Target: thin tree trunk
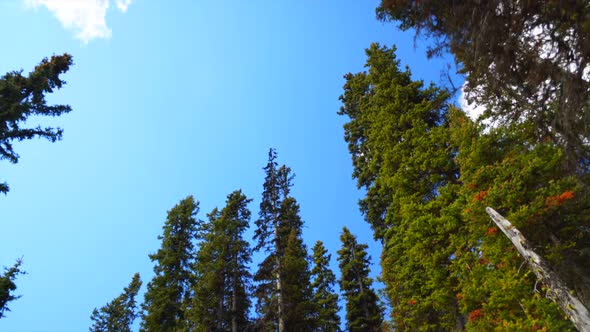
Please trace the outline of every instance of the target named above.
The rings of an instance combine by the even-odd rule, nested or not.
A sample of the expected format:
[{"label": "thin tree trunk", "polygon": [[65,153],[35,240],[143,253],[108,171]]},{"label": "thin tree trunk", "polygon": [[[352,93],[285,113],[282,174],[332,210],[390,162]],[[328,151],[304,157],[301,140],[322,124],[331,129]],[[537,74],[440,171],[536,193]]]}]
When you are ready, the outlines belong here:
[{"label": "thin tree trunk", "polygon": [[237,311],[237,295],[238,275],[237,271],[238,267],[238,262],[237,253],[235,253],[234,264],[233,279],[233,283],[232,287],[233,287],[232,297],[231,320],[231,331],[234,332],[238,332]]},{"label": "thin tree trunk", "polygon": [[284,324],[283,311],[284,307],[283,304],[281,275],[280,264],[280,258],[278,252],[279,247],[278,242],[279,236],[278,231],[278,227],[275,223],[274,234],[275,232],[276,258],[276,273],[275,271],[276,278],[276,282],[278,305],[278,332],[283,332],[285,327]]},{"label": "thin tree trunk", "polygon": [[222,295],[218,302],[217,319],[216,325],[218,330],[222,330],[223,328],[223,315],[224,295]]},{"label": "thin tree trunk", "polygon": [[584,332],[590,332],[590,314],[587,308],[577,298],[573,296],[571,291],[561,280],[556,273],[551,270],[546,262],[539,255],[534,252],[533,248],[519,231],[511,223],[490,207],[486,207],[486,211],[491,218],[502,231],[511,241],[519,252],[523,257],[537,277],[541,281],[547,286],[547,292],[550,298],[558,304],[579,331]]}]

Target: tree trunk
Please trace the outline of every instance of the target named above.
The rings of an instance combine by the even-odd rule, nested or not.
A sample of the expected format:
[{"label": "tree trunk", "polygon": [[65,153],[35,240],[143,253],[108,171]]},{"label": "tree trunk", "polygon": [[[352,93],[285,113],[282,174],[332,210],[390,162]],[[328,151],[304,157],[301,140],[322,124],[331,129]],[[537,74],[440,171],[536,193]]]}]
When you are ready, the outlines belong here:
[{"label": "tree trunk", "polygon": [[231,331],[234,332],[238,332],[237,311],[237,300],[238,302],[237,296],[238,298],[237,289],[238,282],[237,267],[238,267],[237,254],[235,254],[234,264],[233,281],[232,279],[233,286],[232,297],[231,320]]},{"label": "tree trunk", "polygon": [[275,226],[274,231],[275,235],[276,267],[276,273],[275,271],[276,279],[276,287],[278,302],[278,332],[283,332],[285,328],[284,323],[284,308],[282,292],[281,267],[281,260],[278,253],[279,251],[279,246],[278,241],[279,237],[278,230],[278,226]]},{"label": "tree trunk", "polygon": [[511,223],[490,207],[486,207],[486,211],[491,218],[502,231],[511,241],[528,264],[539,280],[546,285],[548,294],[551,299],[558,304],[579,331],[584,332],[590,332],[590,313],[586,307],[578,300],[561,280],[556,273],[551,270],[546,262],[539,255],[534,252],[533,248],[519,231]]}]

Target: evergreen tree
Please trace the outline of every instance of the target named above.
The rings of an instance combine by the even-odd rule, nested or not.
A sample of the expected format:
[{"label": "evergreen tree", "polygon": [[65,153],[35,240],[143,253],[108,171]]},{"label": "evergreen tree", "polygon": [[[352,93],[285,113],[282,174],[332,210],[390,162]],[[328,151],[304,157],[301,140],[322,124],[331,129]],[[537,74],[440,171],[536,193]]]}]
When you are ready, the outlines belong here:
[{"label": "evergreen tree", "polygon": [[195,325],[195,331],[230,331],[234,332],[246,330],[249,323],[248,317],[250,305],[249,291],[251,284],[251,276],[247,265],[251,262],[251,252],[248,242],[243,239],[243,234],[248,227],[251,213],[247,207],[250,201],[241,191],[236,191],[227,196],[226,206],[220,211],[215,208],[209,215],[209,229],[198,251],[195,266],[197,278],[194,288],[194,296],[191,315],[191,319]]},{"label": "evergreen tree", "polygon": [[482,125],[472,122],[461,112],[445,104],[449,94],[433,86],[425,89],[421,81],[412,81],[409,70],[401,72],[392,50],[374,45],[367,51],[367,72],[347,75],[341,113],[349,116],[351,121],[345,125],[345,137],[349,145],[359,186],[367,189],[366,197],[361,201],[361,209],[384,246],[381,259],[382,275],[396,329],[400,331],[506,330],[567,330],[571,327],[555,305],[545,298],[541,286],[536,294],[530,294],[536,283],[532,274],[519,267],[523,263],[506,238],[497,236],[485,211],[487,205],[496,208],[537,245],[541,254],[555,264],[557,270],[583,300],[588,298],[588,244],[590,240],[588,231],[588,178],[568,170],[563,146],[551,140],[539,143],[535,134],[537,124],[533,118],[484,130]]},{"label": "evergreen tree", "polygon": [[199,208],[193,197],[189,196],[181,201],[168,212],[168,216],[163,229],[163,234],[157,238],[161,241],[161,248],[154,254],[150,255],[150,259],[158,264],[154,267],[155,277],[149,282],[142,307],[143,312],[142,317],[141,331],[152,331],[163,332],[182,331],[188,328],[187,314],[190,298],[190,292],[194,277],[191,268],[194,262],[195,251],[194,242],[198,234],[198,223],[195,217],[198,212]]},{"label": "evergreen tree", "polygon": [[293,177],[291,169],[283,165],[279,167],[275,160],[276,152],[271,148],[268,163],[264,169],[266,174],[262,199],[254,237],[257,242],[255,249],[259,251],[263,250],[267,255],[259,265],[259,268],[254,277],[256,284],[255,294],[257,301],[257,310],[259,317],[255,325],[257,329],[265,331],[289,331],[301,324],[310,324],[313,309],[309,302],[311,298],[311,287],[309,279],[309,269],[306,248],[301,238],[301,231],[303,223],[299,215],[299,206],[294,198],[289,195]]},{"label": "evergreen tree", "polygon": [[312,301],[312,290],[310,282],[310,274],[306,247],[303,243],[299,229],[290,227],[290,231],[287,237],[286,246],[282,262],[282,269],[281,278],[283,282],[282,295],[284,303],[284,313],[285,331],[311,331],[314,329],[316,322],[314,315],[315,307]]},{"label": "evergreen tree", "polygon": [[112,301],[108,303],[99,310],[94,309],[91,318],[94,323],[89,330],[91,332],[131,332],[131,326],[137,315],[137,306],[135,298],[138,293],[142,283],[139,274],[136,273],[128,287],[125,288],[123,293]]},{"label": "evergreen tree", "polygon": [[457,199],[458,167],[453,160],[456,150],[451,141],[448,119],[447,92],[432,85],[425,87],[422,81],[413,81],[409,69],[401,71],[393,49],[373,44],[367,51],[367,71],[345,76],[346,80],[340,113],[349,117],[350,121],[345,124],[345,138],[348,143],[354,166],[353,176],[358,179],[358,186],[366,188],[366,197],[360,201],[361,210],[372,227],[376,238],[383,242],[381,262],[388,300],[395,307],[392,312],[398,328],[412,330],[434,330],[455,328],[459,317],[459,310],[453,291],[457,283],[456,277],[448,268],[455,250],[451,245],[451,237],[461,223],[459,213],[451,204]]},{"label": "evergreen tree", "polygon": [[25,274],[25,272],[21,270],[22,260],[18,259],[14,265],[9,268],[5,268],[4,274],[0,276],[0,318],[5,317],[5,313],[10,310],[8,307],[8,303],[15,300],[21,297],[13,294],[17,287],[14,282],[17,276],[20,275]]},{"label": "evergreen tree", "polygon": [[[12,142],[39,137],[45,138],[53,142],[61,138],[63,130],[59,128],[41,128],[40,126],[29,128],[22,127],[30,116],[59,116],[72,110],[69,105],[46,105],[45,94],[52,93],[54,89],[62,87],[65,82],[58,77],[67,71],[72,64],[72,57],[68,53],[60,56],[53,56],[49,59],[43,59],[28,76],[23,76],[21,71],[9,72],[0,78],[0,160],[6,159],[12,163],[18,163],[19,156],[13,149]],[[6,193],[10,190],[6,183],[0,183],[0,193]]]},{"label": "evergreen tree", "polygon": [[466,329],[472,331],[499,330],[523,331],[527,330],[574,331],[573,327],[556,305],[545,297],[545,288],[523,264],[523,260],[506,237],[501,234],[485,212],[485,206],[491,206],[500,211],[535,245],[535,251],[549,260],[553,268],[575,291],[580,300],[587,302],[590,297],[589,258],[588,250],[590,241],[588,188],[579,178],[568,173],[563,159],[565,155],[559,146],[551,142],[537,143],[529,134],[532,126],[531,122],[495,128],[484,133],[482,126],[469,120],[464,113],[457,110],[453,112],[452,128],[453,138],[460,146],[456,159],[461,169],[461,180],[460,199],[455,204],[465,221],[453,236],[453,246],[458,249],[450,267],[459,278],[456,297],[466,321]]},{"label": "evergreen tree", "polygon": [[532,132],[538,142],[550,140],[563,148],[570,166],[587,173],[587,166],[590,161],[590,149],[587,143],[590,136],[590,103],[590,80],[587,73],[590,68],[590,7],[587,0],[556,1],[548,0],[526,1],[493,0],[487,1],[439,1],[435,0],[407,1],[383,0],[377,11],[378,17],[384,20],[396,20],[402,30],[413,30],[430,38],[421,40],[430,41],[428,56],[435,56],[451,52],[466,78],[465,89],[469,100],[487,108],[487,115],[504,123],[519,122],[524,118],[531,120],[534,125]]},{"label": "evergreen tree", "polygon": [[312,285],[313,293],[312,303],[316,306],[316,325],[317,331],[330,332],[336,332],[340,331],[340,318],[338,314],[340,308],[338,304],[338,296],[334,291],[334,287],[336,280],[335,276],[329,266],[331,256],[321,241],[317,241],[313,248],[313,269],[310,271],[313,279]]},{"label": "evergreen tree", "polygon": [[373,280],[369,277],[370,269],[370,258],[366,251],[368,245],[357,243],[356,237],[344,226],[340,239],[342,243],[342,247],[338,252],[338,260],[341,273],[340,284],[340,288],[346,301],[346,326],[348,331],[353,332],[380,331],[382,323],[383,317],[382,309],[379,304],[378,298],[372,287]]},{"label": "evergreen tree", "polygon": [[[281,297],[281,291],[282,281],[280,277],[281,240],[279,234],[279,220],[282,201],[288,193],[290,183],[286,183],[286,188],[279,183],[281,176],[276,160],[277,156],[275,149],[269,149],[268,164],[264,167],[265,179],[263,186],[262,200],[260,204],[259,218],[255,222],[256,226],[254,239],[257,243],[254,249],[258,251],[262,251],[267,255],[259,265],[259,268],[254,277],[256,284],[255,295],[257,299],[256,309],[259,315],[258,321],[256,323],[258,329],[266,331],[284,330],[284,303]],[[281,172],[284,178],[285,167]]]}]

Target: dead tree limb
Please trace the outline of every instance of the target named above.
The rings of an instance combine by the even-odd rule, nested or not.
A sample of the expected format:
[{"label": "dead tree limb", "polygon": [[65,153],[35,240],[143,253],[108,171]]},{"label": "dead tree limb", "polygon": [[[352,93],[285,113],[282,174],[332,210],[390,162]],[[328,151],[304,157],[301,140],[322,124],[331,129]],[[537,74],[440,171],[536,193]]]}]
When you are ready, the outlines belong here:
[{"label": "dead tree limb", "polygon": [[510,240],[528,264],[537,277],[539,281],[545,284],[550,297],[566,314],[580,332],[590,332],[590,314],[588,310],[572,293],[573,293],[558,276],[556,273],[551,270],[545,260],[538,255],[530,244],[524,237],[517,228],[513,226],[510,222],[490,207],[486,207],[486,211],[495,223]]}]

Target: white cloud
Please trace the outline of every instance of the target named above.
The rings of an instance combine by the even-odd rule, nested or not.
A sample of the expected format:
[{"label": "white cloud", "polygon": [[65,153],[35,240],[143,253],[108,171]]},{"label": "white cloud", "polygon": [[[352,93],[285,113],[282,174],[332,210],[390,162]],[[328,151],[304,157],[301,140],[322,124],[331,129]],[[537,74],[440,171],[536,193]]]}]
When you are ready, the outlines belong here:
[{"label": "white cloud", "polygon": [[470,104],[468,103],[467,98],[465,91],[465,87],[466,83],[465,82],[461,89],[459,97],[459,104],[461,108],[466,114],[470,118],[474,121],[477,121],[482,114],[483,114],[485,110],[485,106],[476,104],[478,103],[473,102]]},{"label": "white cloud", "polygon": [[[56,17],[66,29],[70,29],[75,31],[76,37],[86,43],[93,39],[98,38],[110,39],[112,32],[106,23],[106,13],[110,6],[110,0],[24,0],[25,5],[30,8],[36,8],[43,6],[53,13]],[[122,12],[126,12],[132,0],[116,0],[116,6]]]},{"label": "white cloud", "polygon": [[128,7],[132,2],[134,0],[117,0],[116,3],[117,9],[118,7],[120,11],[124,13],[127,11]]}]

